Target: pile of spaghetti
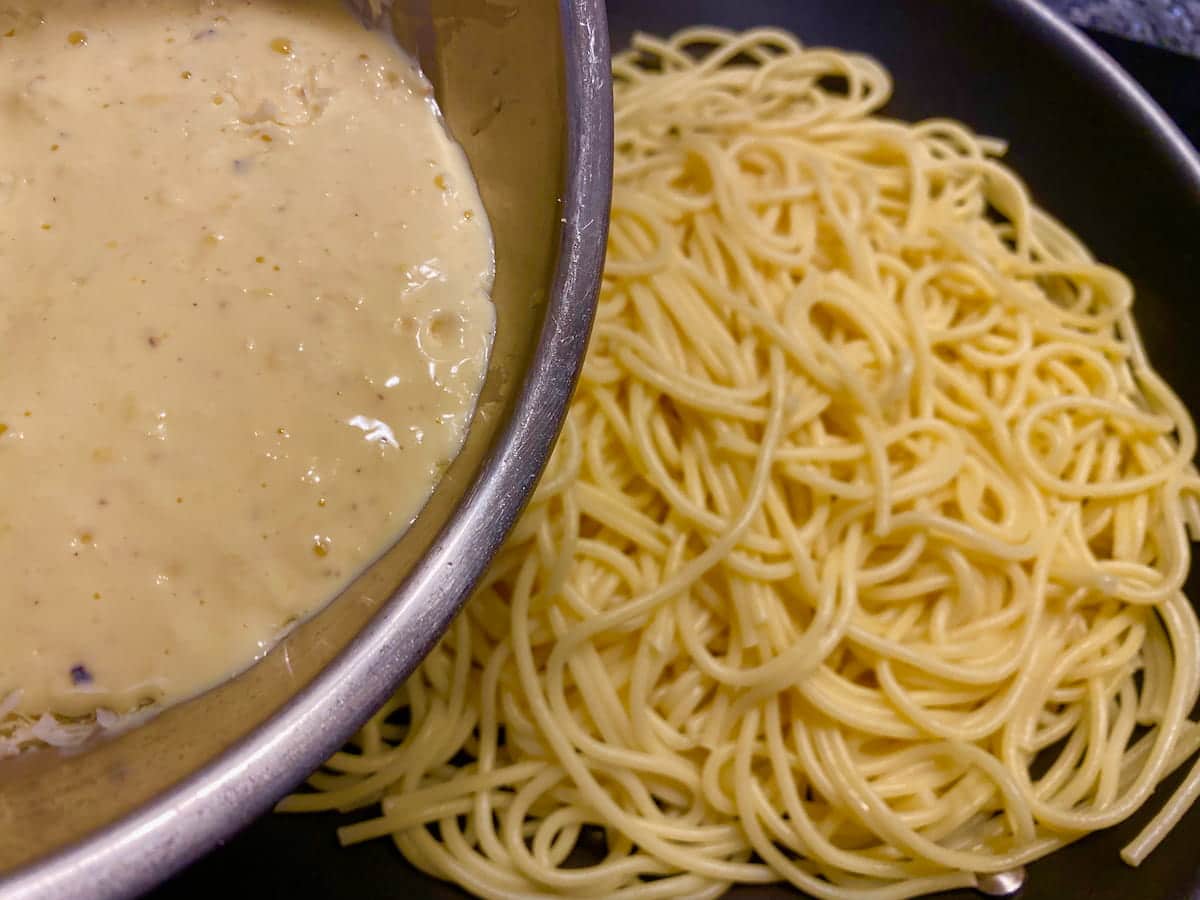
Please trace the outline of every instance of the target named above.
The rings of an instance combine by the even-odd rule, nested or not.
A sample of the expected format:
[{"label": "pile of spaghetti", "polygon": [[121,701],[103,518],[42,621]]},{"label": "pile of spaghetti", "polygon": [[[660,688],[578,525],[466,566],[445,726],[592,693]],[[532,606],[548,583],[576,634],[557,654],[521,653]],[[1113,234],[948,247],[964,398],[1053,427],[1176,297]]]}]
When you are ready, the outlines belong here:
[{"label": "pile of spaghetti", "polygon": [[[690,30],[665,41],[642,37],[616,61],[617,165],[608,265],[587,367],[560,443],[532,504],[462,617],[400,693],[284,809],[351,808],[382,801],[382,816],[341,829],[347,843],[389,834],[410,863],[482,897],[716,897],[734,883],[788,882],[816,897],[900,898],[975,883],[1126,818],[1200,745],[1200,727],[1189,720],[1200,682],[1200,628],[1183,590],[1197,518],[1194,427],[1184,407],[1147,364],[1132,325],[1130,284],[1034,205],[1019,179],[996,160],[1004,147],[948,120],[907,125],[875,115],[890,95],[888,73],[865,57],[802,46],[784,32]],[[1124,855],[1137,864],[1200,792],[1195,771]]]}]

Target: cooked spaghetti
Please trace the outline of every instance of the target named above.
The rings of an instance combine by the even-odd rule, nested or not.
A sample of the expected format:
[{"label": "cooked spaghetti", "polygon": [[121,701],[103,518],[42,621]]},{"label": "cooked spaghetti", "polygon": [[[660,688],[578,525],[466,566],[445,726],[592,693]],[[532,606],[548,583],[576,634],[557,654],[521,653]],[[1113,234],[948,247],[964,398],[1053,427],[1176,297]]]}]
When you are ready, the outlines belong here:
[{"label": "cooked spaghetti", "polygon": [[[906,124],[877,116],[891,90],[887,73],[871,58],[802,46],[784,32],[692,29],[665,41],[642,36],[616,62],[617,179],[607,269],[587,367],[560,443],[533,502],[462,617],[406,686],[284,809],[352,808],[382,801],[381,817],[341,829],[346,843],[389,834],[411,864],[482,897],[716,897],[734,883],[788,882],[816,897],[900,898],[976,883],[1127,818],[1200,744],[1200,727],[1188,720],[1200,685],[1200,628],[1182,589],[1197,521],[1194,423],[1148,364],[1132,326],[1132,286],[1035,205],[1020,180],[997,160],[1004,147],[951,120]],[[1137,864],[1196,795],[1197,773],[1124,855]]]}]

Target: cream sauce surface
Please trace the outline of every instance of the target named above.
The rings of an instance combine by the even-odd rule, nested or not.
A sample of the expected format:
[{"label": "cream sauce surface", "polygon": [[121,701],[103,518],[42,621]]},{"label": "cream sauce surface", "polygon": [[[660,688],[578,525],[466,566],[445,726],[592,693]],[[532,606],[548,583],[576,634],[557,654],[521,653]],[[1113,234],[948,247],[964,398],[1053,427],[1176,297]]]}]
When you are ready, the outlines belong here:
[{"label": "cream sauce surface", "polygon": [[289,624],[319,608],[410,524],[462,442],[483,381],[494,328],[491,233],[468,164],[441,124],[429,86],[388,37],[364,30],[338,2],[138,0],[58,0],[38,5],[0,4],[0,598],[0,698],[20,689],[16,713],[76,715],[186,698],[243,668],[267,650]]}]

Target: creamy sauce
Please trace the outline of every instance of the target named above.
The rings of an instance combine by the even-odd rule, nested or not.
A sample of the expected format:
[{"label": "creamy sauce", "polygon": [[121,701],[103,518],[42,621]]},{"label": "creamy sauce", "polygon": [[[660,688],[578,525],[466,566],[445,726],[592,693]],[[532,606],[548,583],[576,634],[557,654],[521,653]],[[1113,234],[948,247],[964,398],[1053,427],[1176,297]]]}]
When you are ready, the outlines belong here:
[{"label": "creamy sauce", "polygon": [[336,2],[137,0],[55,0],[42,6],[0,5],[0,594],[0,698],[20,689],[16,713],[76,715],[186,698],[244,667],[267,650],[286,626],[321,606],[409,525],[461,444],[481,386],[494,327],[491,235],[467,162],[444,131],[426,82],[386,36],[366,31]]}]

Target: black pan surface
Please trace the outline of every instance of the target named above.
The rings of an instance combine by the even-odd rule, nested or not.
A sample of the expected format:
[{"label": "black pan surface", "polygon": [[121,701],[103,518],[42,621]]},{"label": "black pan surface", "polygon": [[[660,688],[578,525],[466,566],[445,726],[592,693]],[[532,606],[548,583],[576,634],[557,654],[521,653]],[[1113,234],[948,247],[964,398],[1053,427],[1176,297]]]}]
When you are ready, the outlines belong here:
[{"label": "black pan surface", "polygon": [[[896,96],[888,112],[909,119],[947,114],[1011,142],[1010,162],[1023,174],[1041,204],[1076,230],[1100,257],[1129,273],[1138,288],[1137,318],[1153,360],[1195,414],[1200,414],[1200,352],[1195,339],[1200,321],[1200,181],[1191,176],[1166,138],[1087,56],[1013,0],[609,0],[614,46],[622,46],[636,29],[664,34],[688,24],[714,24],[737,28],[768,24],[788,27],[809,44],[825,44],[869,52],[886,64],[896,78]],[[155,900],[229,896],[460,900],[466,895],[419,875],[405,864],[388,840],[341,850],[333,830],[348,819],[337,815],[268,816],[152,894]],[[1177,900],[1200,897],[1200,806],[1196,807],[1140,869],[1126,868],[1117,854],[1153,811],[1148,808],[1122,827],[1087,838],[1032,866],[1021,900]],[[1200,62],[1109,37],[1096,39],[1143,84],[1196,145],[1200,143]],[[730,900],[766,900],[796,896],[785,888],[735,889]],[[1189,581],[1190,596],[1200,598],[1199,571]],[[943,897],[965,900],[979,895],[959,891]],[[1169,793],[1170,783],[1155,795],[1159,801]]]}]

